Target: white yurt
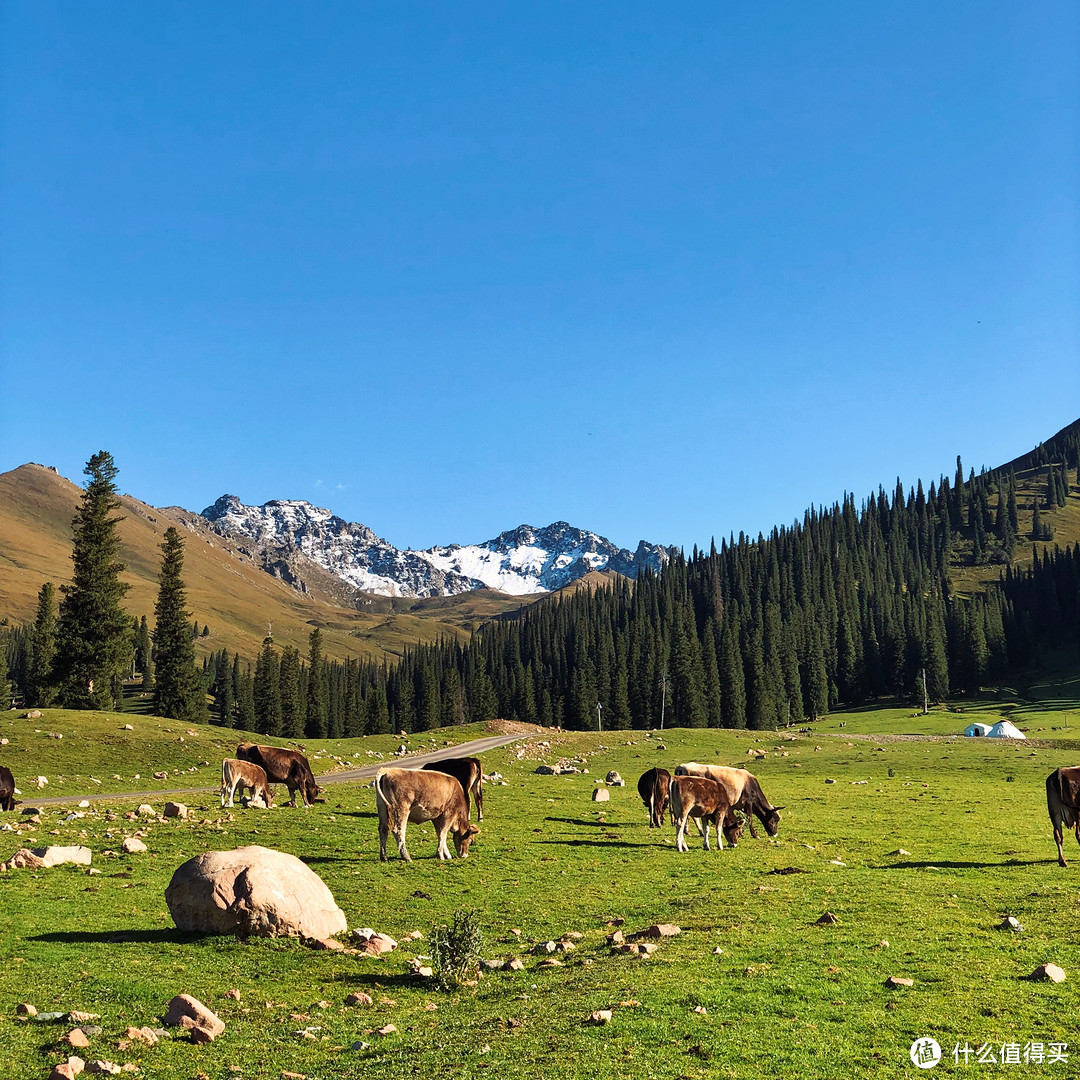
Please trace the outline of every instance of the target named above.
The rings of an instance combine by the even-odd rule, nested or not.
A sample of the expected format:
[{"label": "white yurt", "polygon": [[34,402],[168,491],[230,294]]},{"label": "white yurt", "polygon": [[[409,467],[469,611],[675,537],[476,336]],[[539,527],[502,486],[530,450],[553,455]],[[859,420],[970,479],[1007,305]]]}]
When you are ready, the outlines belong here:
[{"label": "white yurt", "polygon": [[986,736],[991,730],[991,725],[977,722],[973,722],[967,726],[963,734],[969,737]]},{"label": "white yurt", "polygon": [[985,735],[990,738],[999,738],[1026,739],[1025,735],[1009,721],[1003,720],[993,725]]}]

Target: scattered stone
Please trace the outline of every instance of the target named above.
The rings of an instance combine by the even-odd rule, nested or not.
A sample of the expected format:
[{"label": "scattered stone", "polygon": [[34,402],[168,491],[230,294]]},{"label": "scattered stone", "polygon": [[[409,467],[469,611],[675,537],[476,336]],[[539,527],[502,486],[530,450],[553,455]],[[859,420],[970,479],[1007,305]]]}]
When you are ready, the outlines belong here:
[{"label": "scattered stone", "polygon": [[816,921],[816,925],[832,925],[838,923],[838,918],[832,913],[827,911]]},{"label": "scattered stone", "polygon": [[563,961],[551,958],[539,962],[541,963],[537,967],[544,968],[552,968],[565,966]]},{"label": "scattered stone", "polygon": [[327,887],[317,875],[295,856],[258,846],[249,846],[230,851],[206,852],[185,862],[176,870],[164,896],[178,930],[207,933],[267,936],[295,936],[323,939],[345,930],[348,922]]},{"label": "scattered stone", "polygon": [[43,715],[41,711],[37,709],[34,709],[27,712],[24,718],[29,719],[40,719]]},{"label": "scattered stone", "polygon": [[576,947],[572,941],[561,940],[555,943],[555,947],[557,952],[567,953],[575,951]]},{"label": "scattered stone", "polygon": [[29,1003],[20,1003],[16,1008],[16,1014],[24,1016],[33,1017],[38,1015],[38,1011],[35,1006]]},{"label": "scattered stone", "polygon": [[902,848],[899,848],[887,854],[891,857],[910,856],[911,854],[910,852]]},{"label": "scattered stone", "polygon": [[158,779],[160,780],[167,779],[168,775],[167,771],[159,771],[152,774],[154,779]]},{"label": "scattered stone", "polygon": [[655,924],[631,935],[635,939],[646,937],[651,938],[666,938],[676,936],[681,934],[681,928],[672,924]]},{"label": "scattered stone", "polygon": [[167,1026],[181,1026],[189,1031],[192,1042],[201,1043],[210,1042],[225,1031],[225,1023],[198,1000],[187,994],[182,994],[172,998],[163,1021]]},{"label": "scattered stone", "polygon": [[836,780],[833,778],[825,778],[824,782],[826,783],[824,784],[835,784]]},{"label": "scattered stone", "polygon": [[399,946],[397,942],[387,935],[377,932],[370,928],[359,928],[353,930],[350,935],[360,946],[361,953],[371,956],[379,956],[392,951]]},{"label": "scattered stone", "polygon": [[120,1075],[124,1070],[121,1066],[107,1060],[99,1060],[90,1061],[86,1065],[86,1072],[110,1075]]},{"label": "scattered stone", "polygon": [[722,955],[724,952],[723,948],[717,945],[713,950],[713,955]]},{"label": "scattered stone", "polygon": [[625,943],[625,936],[622,930],[616,930],[607,936],[606,940],[609,945],[614,946],[620,945]]},{"label": "scattered stone", "polygon": [[69,1019],[75,1023],[84,1025],[88,1022],[100,1019],[99,1014],[75,1010],[67,1014]]},{"label": "scattered stone", "polygon": [[914,983],[913,979],[901,977],[889,976],[884,983],[885,987],[891,989],[896,989],[906,987],[913,987]]},{"label": "scattered stone", "polygon": [[74,1048],[85,1048],[89,1046],[89,1041],[85,1033],[81,1027],[76,1027],[64,1036],[62,1041],[64,1041]]},{"label": "scattered stone", "polygon": [[361,1040],[355,1040],[350,1047],[354,1051],[362,1051],[368,1049],[371,1044]]},{"label": "scattered stone", "polygon": [[226,992],[226,997],[234,1000],[238,1002],[241,1000],[241,990],[233,988]]},{"label": "scattered stone", "polygon": [[77,804],[79,808],[88,808],[90,805],[90,801],[87,799],[83,799]]},{"label": "scattered stone", "polygon": [[625,786],[625,782],[617,771],[612,770],[607,773],[605,779],[605,783],[611,786],[621,787]]},{"label": "scattered stone", "polygon": [[122,850],[126,853],[130,854],[135,853],[145,853],[148,849],[146,845],[141,840],[136,837],[129,837],[124,839],[122,845]]},{"label": "scattered stone", "polygon": [[377,1030],[377,1034],[385,1037],[396,1032],[397,1030],[396,1026],[392,1023],[388,1023]]},{"label": "scattered stone", "polygon": [[507,961],[504,959],[486,959],[481,961],[481,966],[488,970],[503,970],[507,965]]},{"label": "scattered stone", "polygon": [[699,1005],[694,1008],[693,1013],[701,1015],[707,1015],[707,1008],[703,1006]]},{"label": "scattered stone", "polygon": [[1066,976],[1065,972],[1059,967],[1051,963],[1045,963],[1036,968],[1029,978],[1036,980],[1047,980],[1057,983],[1065,982]]},{"label": "scattered stone", "polygon": [[604,1025],[610,1023],[613,1017],[613,1013],[611,1009],[603,1009],[595,1011],[590,1014],[589,1022],[595,1025]]},{"label": "scattered stone", "polygon": [[519,958],[514,958],[509,962],[508,966],[511,970],[520,971],[524,969],[524,962]]},{"label": "scattered stone", "polygon": [[153,807],[149,804],[140,804],[136,811],[136,815],[142,817],[156,817],[157,814]]},{"label": "scattered stone", "polygon": [[595,788],[592,793],[592,801],[601,802],[605,802],[610,801],[609,791],[605,788]]},{"label": "scattered stone", "polygon": [[89,867],[86,872],[87,876],[99,875],[101,872],[98,868]]},{"label": "scattered stone", "polygon": [[85,1062],[82,1058],[72,1055],[66,1061],[55,1066],[49,1076],[48,1080],[74,1080],[74,1077],[83,1072],[85,1066]]},{"label": "scattered stone", "polygon": [[159,1040],[157,1035],[148,1027],[137,1028],[133,1026],[129,1026],[125,1032],[125,1036],[133,1041],[141,1042],[149,1046],[153,1046],[157,1044]]},{"label": "scattered stone", "polygon": [[373,1000],[371,996],[363,992],[356,992],[348,995],[345,999],[345,1004],[352,1006],[368,1006],[373,1004]]},{"label": "scattered stone", "polygon": [[130,724],[126,724],[122,726],[122,730],[134,730],[134,726]]},{"label": "scattered stone", "polygon": [[1017,933],[1023,932],[1024,928],[1015,917],[1007,916],[1003,921],[998,928]]},{"label": "scattered stone", "polygon": [[167,818],[178,818],[182,820],[187,818],[189,813],[188,808],[185,804],[168,801],[165,805],[163,812],[163,816]]}]

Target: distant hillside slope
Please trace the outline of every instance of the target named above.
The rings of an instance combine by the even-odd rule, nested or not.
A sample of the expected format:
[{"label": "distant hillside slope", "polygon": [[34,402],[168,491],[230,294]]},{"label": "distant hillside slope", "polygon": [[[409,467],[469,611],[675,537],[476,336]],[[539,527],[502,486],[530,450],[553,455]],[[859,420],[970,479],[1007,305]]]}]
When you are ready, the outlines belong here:
[{"label": "distant hillside slope", "polygon": [[[177,508],[159,510],[127,495],[122,497],[124,518],[119,527],[126,571],[123,577],[132,586],[124,605],[134,616],[146,615],[152,624],[163,534],[171,524],[181,529],[186,541],[184,576],[192,619],[210,627],[210,635],[197,641],[201,651],[226,649],[254,659],[269,626],[277,643],[291,645],[306,653],[308,636],[315,625],[323,628],[326,653],[330,658],[399,656],[406,647],[445,636],[465,639],[477,620],[520,605],[520,601],[485,592],[426,609],[375,597],[361,610],[332,601],[333,583],[318,578],[317,568],[305,568],[305,580],[312,578],[306,593],[269,574],[242,548],[212,531],[200,516]],[[71,524],[82,490],[50,468],[28,463],[0,476],[0,616],[18,624],[33,620],[38,591],[46,580],[60,586],[71,579]]]}]

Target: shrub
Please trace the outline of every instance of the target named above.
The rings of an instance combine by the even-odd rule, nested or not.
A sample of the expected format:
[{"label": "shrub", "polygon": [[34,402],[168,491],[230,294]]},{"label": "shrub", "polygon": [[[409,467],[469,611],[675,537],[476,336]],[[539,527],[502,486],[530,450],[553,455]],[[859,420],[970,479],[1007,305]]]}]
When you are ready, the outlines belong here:
[{"label": "shrub", "polygon": [[429,935],[431,950],[431,964],[436,984],[443,990],[458,988],[476,975],[479,966],[483,937],[480,927],[480,912],[474,909],[459,909],[454,915],[451,925],[435,925]]}]

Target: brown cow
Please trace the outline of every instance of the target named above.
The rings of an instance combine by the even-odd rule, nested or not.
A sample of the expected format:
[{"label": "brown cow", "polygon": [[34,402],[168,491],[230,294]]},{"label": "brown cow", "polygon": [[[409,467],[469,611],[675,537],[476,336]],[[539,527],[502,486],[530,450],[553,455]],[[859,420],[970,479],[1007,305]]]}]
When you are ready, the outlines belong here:
[{"label": "brown cow", "polygon": [[732,847],[736,846],[742,831],[742,824],[735,818],[726,787],[708,778],[684,775],[673,777],[670,789],[672,814],[677,826],[677,850],[682,851],[690,850],[685,840],[685,830],[688,818],[692,817],[703,825],[704,848],[707,852],[710,848],[709,838],[710,827],[716,827],[718,851],[723,849],[722,829]]},{"label": "brown cow", "polygon": [[239,789],[242,797],[245,788],[250,789],[252,800],[261,799],[267,808],[272,807],[272,796],[269,789],[265,769],[249,761],[225,758],[222,762],[222,774],[220,795],[222,807],[233,807],[235,793]]},{"label": "brown cow", "polygon": [[732,807],[741,811],[745,815],[752,837],[756,839],[757,835],[753,825],[753,815],[758,817],[768,835],[774,836],[778,833],[779,812],[783,807],[773,807],[765,796],[756,777],[746,769],[715,765],[705,765],[693,762],[676,765],[675,776],[686,775],[707,777],[723,785],[728,790]]},{"label": "brown cow", "polygon": [[1059,865],[1063,867],[1067,866],[1063,851],[1063,827],[1074,828],[1078,842],[1080,842],[1080,767],[1061,767],[1047,777],[1046,784],[1047,804],[1057,848]]},{"label": "brown cow", "polygon": [[0,765],[0,811],[12,811],[15,807],[15,784],[13,775],[8,767]]},{"label": "brown cow", "polygon": [[663,827],[665,812],[668,805],[671,776],[666,769],[655,767],[640,776],[637,787],[639,795],[649,811],[650,827]]},{"label": "brown cow", "polygon": [[317,786],[308,759],[298,751],[274,747],[244,743],[238,746],[236,755],[237,759],[258,765],[264,770],[268,783],[282,783],[286,785],[290,794],[289,805],[295,806],[296,792],[300,792],[305,806],[310,806],[315,800],[321,789]]},{"label": "brown cow", "polygon": [[405,846],[405,832],[408,823],[432,822],[437,834],[437,853],[440,860],[453,858],[447,844],[447,834],[452,833],[459,857],[466,858],[471,841],[479,832],[479,828],[470,824],[463,789],[456,778],[442,772],[388,767],[379,769],[374,782],[379,820],[380,860],[387,861],[386,844],[389,833],[393,832],[397,840],[400,856],[406,861],[412,861]]},{"label": "brown cow", "polygon": [[470,793],[474,796],[478,814],[478,820],[483,821],[482,780],[483,776],[481,762],[477,757],[457,758],[450,757],[427,763],[422,766],[423,770],[443,772],[455,777],[461,784],[465,798],[467,814],[470,810]]}]

